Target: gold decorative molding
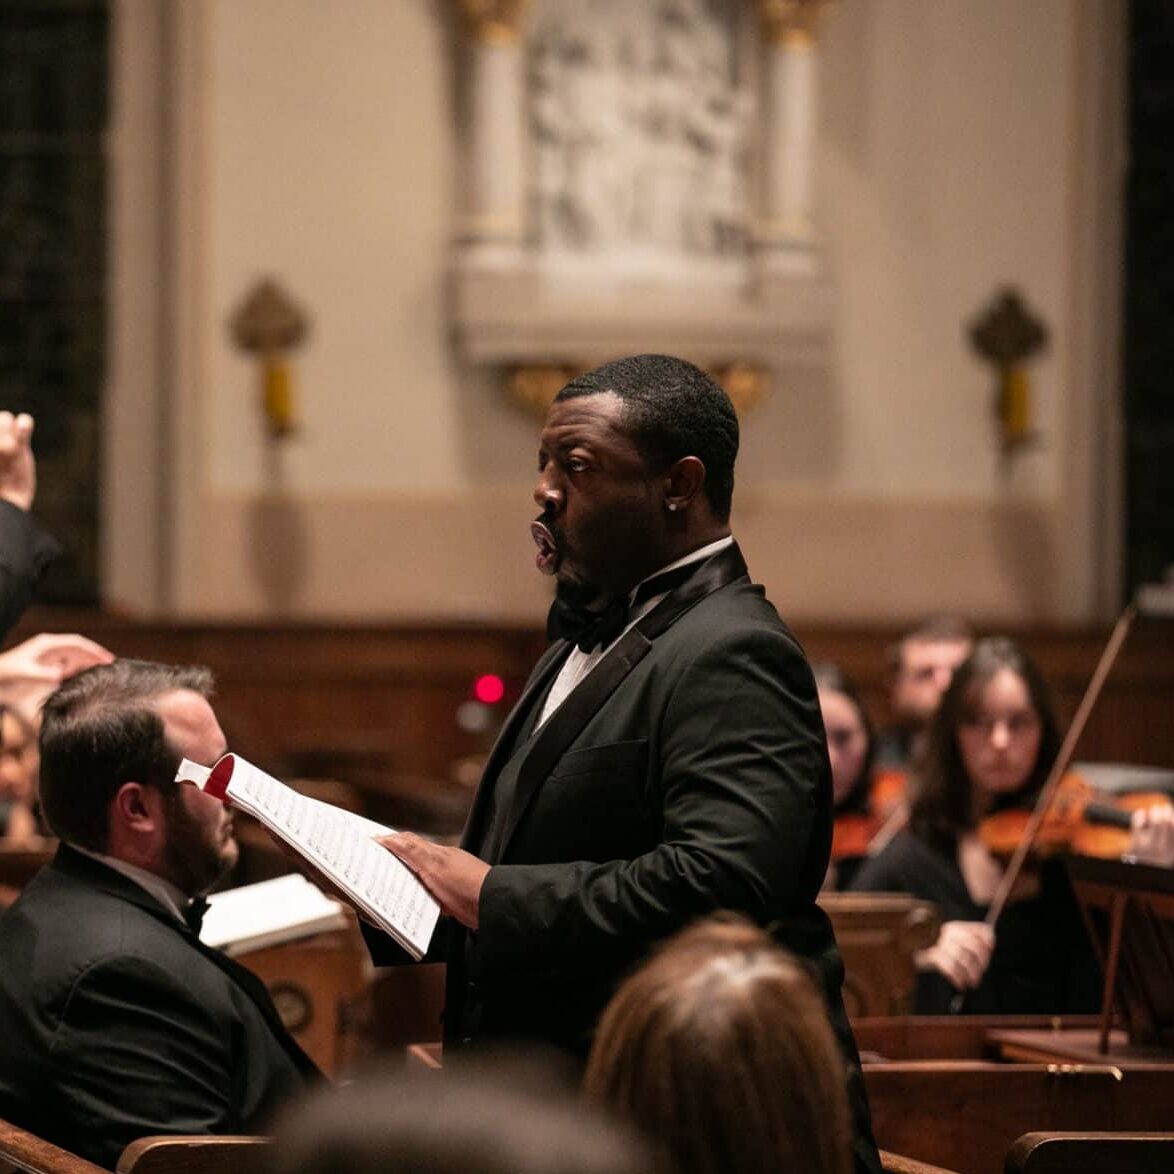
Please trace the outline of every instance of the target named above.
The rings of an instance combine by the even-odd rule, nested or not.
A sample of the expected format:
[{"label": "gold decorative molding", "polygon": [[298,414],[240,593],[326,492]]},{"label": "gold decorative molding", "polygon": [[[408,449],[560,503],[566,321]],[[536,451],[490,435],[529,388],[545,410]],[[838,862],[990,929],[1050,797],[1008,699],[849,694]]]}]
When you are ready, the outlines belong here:
[{"label": "gold decorative molding", "polygon": [[729,396],[740,417],[752,410],[764,397],[769,387],[769,374],[762,366],[742,361],[734,361],[724,364],[705,367],[707,373],[719,383]]},{"label": "gold decorative molding", "polygon": [[475,39],[482,44],[507,45],[518,43],[521,37],[522,23],[529,0],[458,0],[459,7],[472,29]]},{"label": "gold decorative molding", "polygon": [[[544,419],[554,398],[568,381],[592,368],[587,364],[528,364],[507,368],[504,379],[504,391],[508,400],[539,419]],[[728,362],[704,365],[704,369],[728,394],[740,417],[753,409],[765,395],[769,386],[769,375],[765,369],[755,364],[736,360]]]},{"label": "gold decorative molding", "polygon": [[771,44],[805,52],[814,48],[819,20],[829,4],[829,0],[758,0],[760,15],[764,38]]},{"label": "gold decorative molding", "polygon": [[558,392],[570,379],[588,369],[585,365],[571,366],[528,364],[506,369],[504,387],[507,399],[542,420]]}]

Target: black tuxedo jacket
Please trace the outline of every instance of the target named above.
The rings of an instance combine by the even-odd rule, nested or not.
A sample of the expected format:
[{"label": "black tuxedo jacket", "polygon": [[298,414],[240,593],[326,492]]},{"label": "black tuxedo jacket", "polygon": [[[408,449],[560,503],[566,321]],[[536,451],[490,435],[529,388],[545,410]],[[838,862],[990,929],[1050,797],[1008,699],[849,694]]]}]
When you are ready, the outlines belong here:
[{"label": "black tuxedo jacket", "polygon": [[318,1072],[283,1028],[260,980],[200,942],[141,887],[99,862],[62,846],[54,862],[35,877],[0,921],[0,1116],[68,1150],[112,1169],[123,1147],[138,1137],[158,1133],[252,1133],[260,1130],[278,1103],[303,1088]]},{"label": "black tuxedo jacket", "polygon": [[461,846],[493,865],[482,887],[478,932],[448,922],[437,952],[448,961],[445,1023],[446,1046],[500,1038],[540,1040],[585,1055],[596,1019],[620,980],[650,947],[700,915],[734,910],[773,930],[779,942],[810,963],[827,995],[831,1016],[851,1068],[860,1170],[879,1170],[854,1044],[840,998],[843,969],[829,921],[815,903],[829,860],[832,814],[830,770],[815,684],[802,650],[758,585],[752,585],[736,545],[700,563],[695,574],[623,635],[535,734],[535,714],[571,649],[565,641],[554,643],[540,660],[490,755]]}]

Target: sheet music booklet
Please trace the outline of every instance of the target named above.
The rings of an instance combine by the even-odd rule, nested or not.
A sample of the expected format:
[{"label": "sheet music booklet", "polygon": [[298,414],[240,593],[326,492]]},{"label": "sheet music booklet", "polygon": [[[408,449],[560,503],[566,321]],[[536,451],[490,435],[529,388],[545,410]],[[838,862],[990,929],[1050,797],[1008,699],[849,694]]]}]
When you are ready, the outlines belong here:
[{"label": "sheet music booklet", "polygon": [[392,853],[374,842],[374,837],[391,833],[393,829],[301,794],[237,755],[225,754],[211,768],[183,759],[175,779],[192,784],[251,815],[325,875],[372,922],[387,933],[417,961],[426,953],[439,916],[439,905],[418,880]]}]

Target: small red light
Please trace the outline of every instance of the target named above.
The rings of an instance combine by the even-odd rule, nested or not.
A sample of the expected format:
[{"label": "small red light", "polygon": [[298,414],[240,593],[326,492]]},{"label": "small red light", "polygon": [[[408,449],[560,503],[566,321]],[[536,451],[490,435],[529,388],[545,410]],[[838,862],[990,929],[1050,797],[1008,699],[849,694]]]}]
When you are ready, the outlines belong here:
[{"label": "small red light", "polygon": [[505,686],[503,680],[498,675],[486,674],[477,678],[474,684],[473,690],[475,698],[481,703],[491,705],[500,702],[505,694]]}]

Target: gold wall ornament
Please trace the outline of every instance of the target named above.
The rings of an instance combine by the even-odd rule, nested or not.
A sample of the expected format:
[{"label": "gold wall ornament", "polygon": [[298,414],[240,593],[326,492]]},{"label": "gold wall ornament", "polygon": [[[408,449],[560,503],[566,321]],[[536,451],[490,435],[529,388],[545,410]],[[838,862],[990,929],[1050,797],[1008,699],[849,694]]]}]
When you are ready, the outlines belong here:
[{"label": "gold wall ornament", "polygon": [[739,416],[746,414],[762,400],[769,388],[769,376],[766,370],[758,365],[741,361],[732,362],[704,368],[708,374],[724,389],[731,400]]},{"label": "gold wall ornament", "polygon": [[769,43],[799,49],[809,49],[814,46],[819,21],[832,0],[757,0],[764,37]]},{"label": "gold wall ornament", "polygon": [[968,333],[975,350],[995,368],[997,383],[994,411],[1002,457],[1006,460],[1015,452],[1038,439],[1032,423],[1031,385],[1025,362],[1046,347],[1049,333],[1043,321],[1032,313],[1017,289],[1009,286],[1002,289],[969,326]]},{"label": "gold wall ornament", "polygon": [[523,19],[529,0],[458,0],[459,8],[472,28],[474,37],[480,42],[488,44],[514,44],[520,40]]},{"label": "gold wall ornament", "polygon": [[510,401],[540,419],[544,419],[558,391],[576,375],[589,369],[584,365],[527,364],[507,369],[505,380],[505,393]]},{"label": "gold wall ornament", "polygon": [[239,348],[257,356],[261,362],[261,394],[262,408],[271,437],[280,438],[294,432],[298,423],[296,403],[289,353],[304,341],[309,329],[308,315],[271,279],[264,279],[255,284],[229,319],[231,336]]},{"label": "gold wall ornament", "polygon": [[[506,369],[504,386],[506,398],[540,420],[544,418],[559,391],[573,378],[591,369],[593,365],[581,364],[539,364],[519,365]],[[763,399],[769,384],[769,376],[763,368],[751,363],[736,360],[701,366],[726,392],[740,416],[749,411]]]}]

